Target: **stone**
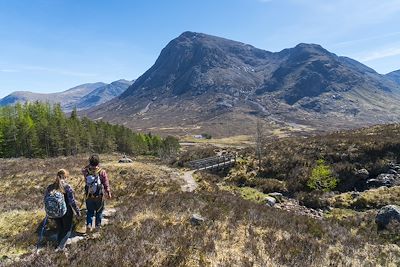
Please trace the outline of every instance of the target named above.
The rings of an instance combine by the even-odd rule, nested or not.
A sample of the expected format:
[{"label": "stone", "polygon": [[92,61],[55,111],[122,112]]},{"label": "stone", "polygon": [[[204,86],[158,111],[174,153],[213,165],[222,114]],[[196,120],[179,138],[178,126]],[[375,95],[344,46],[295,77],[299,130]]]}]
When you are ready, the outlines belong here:
[{"label": "stone", "polygon": [[205,220],[205,218],[198,214],[193,214],[191,218],[190,219],[190,223],[193,225],[197,226],[202,224]]},{"label": "stone", "polygon": [[391,187],[400,184],[400,182],[399,175],[395,174],[382,173],[375,178],[367,180],[367,183],[368,187],[377,187],[386,186]]},{"label": "stone", "polygon": [[272,192],[274,193],[269,193],[268,195],[274,198],[279,202],[281,202],[283,197],[283,194],[278,192]]},{"label": "stone", "polygon": [[400,172],[400,164],[390,163],[388,165],[389,168],[395,170],[395,171]]},{"label": "stone", "polygon": [[276,202],[276,199],[273,197],[269,196],[268,195],[265,199],[267,205],[271,207],[275,206]]},{"label": "stone", "polygon": [[368,178],[369,177],[369,173],[368,170],[367,170],[363,168],[364,169],[362,169],[355,171],[355,176],[360,179],[364,180]]},{"label": "stone", "polygon": [[379,211],[375,219],[376,224],[378,225],[378,229],[381,229],[379,230],[385,229],[388,225],[390,223],[393,221],[396,221],[400,223],[400,207],[396,205],[388,205],[383,207],[379,210]]},{"label": "stone", "polygon": [[133,162],[132,159],[125,157],[124,157],[120,159],[119,162],[120,163],[132,163]]}]

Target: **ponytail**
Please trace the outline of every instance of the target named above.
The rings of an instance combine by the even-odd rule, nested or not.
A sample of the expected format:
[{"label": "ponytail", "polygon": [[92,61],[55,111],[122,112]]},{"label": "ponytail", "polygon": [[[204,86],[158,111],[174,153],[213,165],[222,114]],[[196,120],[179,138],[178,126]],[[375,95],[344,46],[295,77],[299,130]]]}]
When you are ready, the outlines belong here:
[{"label": "ponytail", "polygon": [[65,180],[68,176],[69,175],[68,171],[64,169],[60,169],[57,173],[57,178],[55,184],[55,189],[63,193],[65,193]]}]

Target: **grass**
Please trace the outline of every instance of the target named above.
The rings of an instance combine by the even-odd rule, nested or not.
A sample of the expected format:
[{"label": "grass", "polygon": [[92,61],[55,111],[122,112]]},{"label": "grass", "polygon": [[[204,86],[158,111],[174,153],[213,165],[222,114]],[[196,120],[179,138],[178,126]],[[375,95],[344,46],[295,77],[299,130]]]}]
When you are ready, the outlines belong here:
[{"label": "grass", "polygon": [[36,240],[36,236],[31,234],[32,235],[25,235],[25,233],[35,233],[36,229],[41,221],[45,216],[44,210],[21,211],[23,210],[12,210],[14,211],[5,212],[1,213],[0,222],[0,259],[4,257],[12,258],[29,252],[32,248]]},{"label": "grass", "polygon": [[243,199],[255,202],[256,203],[265,203],[265,199],[268,195],[269,194],[265,194],[254,188],[248,187],[240,187],[229,185],[221,185],[220,187],[221,189],[226,191],[235,193],[240,195]]},{"label": "grass", "polygon": [[[268,207],[259,201],[266,195],[251,188],[229,188],[229,190],[220,190],[216,184],[221,179],[211,175],[201,175],[200,181],[208,184],[207,190],[200,188],[195,193],[181,192],[180,182],[166,169],[150,161],[137,162],[130,164],[116,164],[118,156],[101,157],[104,167],[110,176],[114,199],[106,205],[114,205],[118,211],[109,224],[103,227],[100,238],[78,243],[69,247],[67,255],[55,253],[51,247],[46,247],[40,255],[21,256],[21,261],[2,263],[15,266],[96,266],[100,263],[104,266],[355,266],[395,266],[400,264],[400,247],[380,240],[372,230],[354,235],[350,226],[335,220],[318,220],[286,211]],[[86,156],[38,160],[19,159],[17,165],[12,161],[0,160],[2,177],[12,187],[23,181],[19,178],[22,172],[32,180],[26,187],[17,189],[12,201],[0,202],[0,218],[8,218],[3,222],[5,232],[18,233],[17,237],[6,236],[4,244],[15,251],[5,251],[8,258],[23,253],[36,243],[37,235],[33,229],[40,223],[41,214],[37,215],[37,211],[42,209],[42,200],[43,188],[35,188],[51,182],[57,169],[61,167],[67,168],[71,173],[71,182],[76,188],[80,178],[79,169],[85,162]],[[206,219],[201,225],[195,226],[190,223],[190,218],[196,212]],[[24,201],[23,194],[17,194],[19,190],[30,193],[30,205],[16,205],[16,200]],[[21,247],[17,249],[9,243],[13,238]],[[20,218],[25,218],[20,224],[8,225]],[[40,168],[41,172],[36,185],[34,179],[38,174]],[[30,220],[32,227],[22,222]],[[16,218],[11,214],[20,214]]]},{"label": "grass", "polygon": [[342,208],[349,208],[364,209],[379,208],[389,204],[396,205],[400,205],[400,186],[390,187],[392,188],[383,187],[372,189],[362,192],[360,192],[358,197],[352,197],[351,193],[344,193],[334,196],[329,199],[330,204],[335,207]]}]

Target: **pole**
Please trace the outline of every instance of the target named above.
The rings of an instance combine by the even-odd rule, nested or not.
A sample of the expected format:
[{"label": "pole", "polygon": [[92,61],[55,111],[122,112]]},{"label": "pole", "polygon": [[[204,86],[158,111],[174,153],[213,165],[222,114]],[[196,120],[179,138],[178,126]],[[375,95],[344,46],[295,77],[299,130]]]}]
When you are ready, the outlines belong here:
[{"label": "pole", "polygon": [[46,225],[48,220],[48,216],[46,215],[45,219],[44,219],[42,228],[40,232],[39,239],[37,243],[37,250],[39,249],[39,245],[42,240],[44,234],[45,228]]}]

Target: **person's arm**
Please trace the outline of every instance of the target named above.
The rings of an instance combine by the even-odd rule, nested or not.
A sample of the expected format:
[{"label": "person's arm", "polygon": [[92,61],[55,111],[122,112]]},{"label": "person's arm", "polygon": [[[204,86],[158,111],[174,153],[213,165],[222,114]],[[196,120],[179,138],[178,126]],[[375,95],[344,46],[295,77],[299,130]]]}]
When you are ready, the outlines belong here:
[{"label": "person's arm", "polygon": [[88,177],[88,167],[87,166],[85,167],[81,170],[82,175],[83,173],[84,179],[87,175]]},{"label": "person's arm", "polygon": [[67,196],[69,205],[73,208],[77,215],[79,216],[81,215],[80,210],[77,205],[76,202],[74,194],[74,192],[71,186],[67,185],[66,184],[65,189]]},{"label": "person's arm", "polygon": [[110,189],[109,180],[108,176],[105,170],[101,170],[100,173],[101,182],[102,182],[104,189],[105,192],[109,199],[110,197],[111,199],[111,193]]}]

